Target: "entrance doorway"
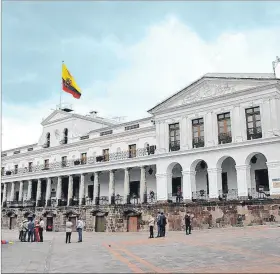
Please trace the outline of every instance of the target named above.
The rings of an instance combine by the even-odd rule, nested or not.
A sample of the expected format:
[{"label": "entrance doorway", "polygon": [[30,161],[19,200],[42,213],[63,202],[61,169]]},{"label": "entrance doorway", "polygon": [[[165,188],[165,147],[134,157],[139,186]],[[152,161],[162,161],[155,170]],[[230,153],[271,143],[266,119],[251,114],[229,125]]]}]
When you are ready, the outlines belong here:
[{"label": "entrance doorway", "polygon": [[140,182],[138,181],[133,181],[131,182],[130,183],[130,197],[133,197],[135,194],[137,199],[138,198],[140,197]]},{"label": "entrance doorway", "polygon": [[12,230],[14,230],[16,227],[16,219],[18,218],[14,217],[10,217],[9,229]]},{"label": "entrance doorway", "polygon": [[130,216],[128,219],[128,232],[137,232],[138,230],[138,217],[136,216]]},{"label": "entrance doorway", "polygon": [[106,230],[106,221],[104,216],[96,216],[95,223],[95,232],[105,232]]},{"label": "entrance doorway", "polygon": [[53,217],[47,217],[46,227],[46,231],[53,231]]},{"label": "entrance doorway", "polygon": [[268,170],[266,169],[261,169],[259,170],[255,170],[255,176],[256,186],[256,190],[259,191],[260,186],[264,188],[262,189],[265,191],[269,191],[269,183]]},{"label": "entrance doorway", "polygon": [[72,232],[75,232],[76,230],[76,219],[78,218],[74,217],[70,217],[70,220],[73,224],[72,228]]},{"label": "entrance doorway", "polygon": [[227,174],[228,173],[224,172],[222,174],[222,190],[223,194],[227,194],[228,192],[228,179]]},{"label": "entrance doorway", "polygon": [[172,196],[176,196],[178,192],[179,187],[181,192],[182,187],[181,189],[181,177],[174,177],[176,178],[172,178]]}]

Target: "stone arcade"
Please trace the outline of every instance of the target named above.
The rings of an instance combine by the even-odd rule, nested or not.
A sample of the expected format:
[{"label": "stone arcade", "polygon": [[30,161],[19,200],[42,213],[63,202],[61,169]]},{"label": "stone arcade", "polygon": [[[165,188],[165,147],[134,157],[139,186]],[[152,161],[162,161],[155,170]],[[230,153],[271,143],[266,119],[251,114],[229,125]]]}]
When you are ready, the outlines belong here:
[{"label": "stone arcade", "polygon": [[71,217],[74,223],[79,214],[85,221],[87,231],[131,231],[146,230],[148,217],[155,214],[160,208],[168,214],[168,230],[179,230],[183,228],[183,216],[187,208],[195,214],[194,226],[200,228],[212,226],[245,225],[275,221],[279,221],[280,189],[280,81],[271,74],[207,74],[148,111],[151,117],[129,122],[121,123],[100,117],[94,112],[84,116],[75,113],[69,108],[55,110],[42,122],[43,130],[38,143],[2,152],[2,179],[1,190],[2,212],[2,228],[15,229],[22,217],[45,217],[48,230],[59,231],[64,230],[66,217]]}]

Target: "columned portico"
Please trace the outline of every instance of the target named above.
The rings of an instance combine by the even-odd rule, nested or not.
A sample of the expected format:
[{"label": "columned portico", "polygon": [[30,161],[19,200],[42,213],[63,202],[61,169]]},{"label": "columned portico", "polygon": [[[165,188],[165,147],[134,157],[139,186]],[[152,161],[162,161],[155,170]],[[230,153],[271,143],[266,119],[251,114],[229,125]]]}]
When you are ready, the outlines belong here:
[{"label": "columned portico", "polygon": [[41,179],[38,179],[37,186],[36,201],[36,206],[41,206],[41,187],[42,183]]},{"label": "columned portico", "polygon": [[68,190],[68,197],[67,206],[71,206],[73,202],[73,175],[69,175]]},{"label": "columned portico", "polygon": [[219,191],[222,190],[222,169],[220,168],[208,168],[209,187],[209,198],[212,199],[217,199],[219,196]]},{"label": "columned portico", "polygon": [[109,173],[109,204],[115,204],[115,177],[114,179],[115,175],[115,170],[110,170]]},{"label": "columned portico", "polygon": [[81,174],[80,180],[79,195],[79,205],[84,205],[85,203],[85,174]]},{"label": "columned portico", "polygon": [[146,173],[146,168],[145,166],[141,166],[140,171],[140,199],[141,203],[147,203],[147,190]]},{"label": "columned portico", "polygon": [[241,166],[236,166],[237,178],[238,197],[248,197],[248,188],[250,185],[250,165],[239,165]]}]

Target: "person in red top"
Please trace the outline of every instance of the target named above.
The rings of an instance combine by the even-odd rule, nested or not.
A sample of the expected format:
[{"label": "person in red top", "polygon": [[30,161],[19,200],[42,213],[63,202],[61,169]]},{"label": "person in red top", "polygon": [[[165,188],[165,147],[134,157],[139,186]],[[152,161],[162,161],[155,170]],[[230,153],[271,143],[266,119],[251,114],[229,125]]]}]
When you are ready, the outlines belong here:
[{"label": "person in red top", "polygon": [[40,228],[39,223],[36,219],[35,224],[35,240],[36,242],[40,242],[39,230]]}]

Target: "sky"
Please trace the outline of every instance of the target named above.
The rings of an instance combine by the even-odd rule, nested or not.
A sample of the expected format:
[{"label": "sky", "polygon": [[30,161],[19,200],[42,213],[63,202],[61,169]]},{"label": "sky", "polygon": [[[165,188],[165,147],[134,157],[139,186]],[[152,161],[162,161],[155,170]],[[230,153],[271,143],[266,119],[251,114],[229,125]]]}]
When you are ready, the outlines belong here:
[{"label": "sky", "polygon": [[9,149],[38,142],[42,130],[41,121],[49,115],[58,105],[61,92],[61,68],[63,60],[83,92],[79,101],[66,93],[62,93],[62,103],[72,104],[75,113],[86,114],[94,109],[101,117],[125,117],[126,121],[147,117],[147,110],[208,72],[272,72],[272,62],[280,53],[280,1],[256,1],[204,1],[200,2],[182,1],[129,1],[102,1],[41,1],[2,1],[2,149]]}]

